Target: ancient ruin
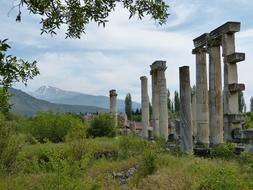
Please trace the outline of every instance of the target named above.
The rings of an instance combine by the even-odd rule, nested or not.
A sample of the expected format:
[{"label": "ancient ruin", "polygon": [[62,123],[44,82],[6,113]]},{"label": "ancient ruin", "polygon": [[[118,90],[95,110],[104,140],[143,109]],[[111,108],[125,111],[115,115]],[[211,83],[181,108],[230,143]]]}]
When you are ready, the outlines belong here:
[{"label": "ancient ruin", "polygon": [[118,116],[117,109],[117,94],[115,89],[113,89],[109,91],[110,101],[110,113],[113,117],[115,121],[115,126],[117,126],[118,121],[117,114]]},{"label": "ancient ruin", "polygon": [[167,96],[167,90],[165,74],[165,70],[167,69],[166,65],[166,61],[156,61],[150,66],[151,70],[150,74],[152,75],[152,105],[153,109],[152,116],[152,124],[154,131],[154,136],[159,137],[161,137],[167,140],[168,138],[168,117]]}]

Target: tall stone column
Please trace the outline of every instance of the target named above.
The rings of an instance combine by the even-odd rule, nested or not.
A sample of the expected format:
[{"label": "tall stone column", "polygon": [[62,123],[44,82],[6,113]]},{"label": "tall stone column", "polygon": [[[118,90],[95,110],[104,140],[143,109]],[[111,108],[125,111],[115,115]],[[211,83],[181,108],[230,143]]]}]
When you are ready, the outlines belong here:
[{"label": "tall stone column", "polygon": [[141,84],[141,100],[142,116],[142,123],[143,127],[142,131],[142,135],[144,138],[148,138],[149,119],[149,100],[148,91],[147,78],[146,76],[142,76],[141,78],[140,76]]},{"label": "tall stone column", "polygon": [[167,97],[167,91],[165,74],[166,66],[166,61],[156,61],[149,67],[151,67],[152,83],[152,116],[154,131],[154,135],[158,137],[160,136],[166,139],[167,141],[168,137],[168,118]]},{"label": "tall stone column", "polygon": [[197,135],[197,144],[200,145],[208,145],[209,143],[209,121],[208,98],[207,75],[206,60],[206,52],[205,48],[198,48],[193,50],[193,53],[196,54],[196,115]]},{"label": "tall stone column", "polygon": [[165,65],[161,67],[160,67],[158,71],[159,79],[159,114],[160,112],[159,118],[159,122],[160,136],[166,140],[168,140],[168,104],[167,102],[168,96],[167,92],[168,93],[166,85],[166,81],[165,74],[166,67]]},{"label": "tall stone column", "polygon": [[115,89],[113,89],[109,91],[110,99],[110,114],[114,117],[115,123],[116,128],[117,126],[118,121],[117,114],[117,94]]},{"label": "tall stone column", "polygon": [[222,35],[222,43],[224,62],[224,119],[224,136],[225,140],[229,141],[233,141],[232,135],[233,129],[242,129],[242,121],[243,119],[239,112],[238,95],[240,90],[241,91],[245,89],[244,84],[238,84],[237,64],[236,63],[245,60],[245,53],[235,53],[235,37],[234,33],[240,31],[240,23],[235,22],[231,22],[224,25],[224,31]]},{"label": "tall stone column", "polygon": [[150,73],[152,77],[152,120],[153,134],[155,137],[159,137],[160,136],[159,125],[159,94],[158,83],[157,74],[157,70],[152,69],[152,64],[151,66],[151,71]]},{"label": "tall stone column", "polygon": [[216,145],[222,143],[223,143],[223,110],[222,93],[222,89],[221,68],[221,61],[220,48],[220,44],[217,42],[213,41],[209,43],[209,75],[209,106],[210,138],[210,145]]},{"label": "tall stone column", "polygon": [[188,66],[184,66],[179,68],[180,88],[180,145],[181,151],[186,152],[191,152],[193,147],[192,138],[192,125],[191,106],[191,95],[190,76],[189,68]]},{"label": "tall stone column", "polygon": [[191,100],[192,110],[192,128],[193,136],[196,142],[197,134],[196,118],[196,94],[195,92],[192,96]]}]

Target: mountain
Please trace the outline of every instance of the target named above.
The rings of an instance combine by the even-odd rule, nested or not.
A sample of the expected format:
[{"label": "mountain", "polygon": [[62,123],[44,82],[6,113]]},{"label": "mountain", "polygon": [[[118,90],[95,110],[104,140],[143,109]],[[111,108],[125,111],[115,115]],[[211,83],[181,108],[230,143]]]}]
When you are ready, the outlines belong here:
[{"label": "mountain", "polygon": [[[34,92],[30,92],[29,94],[34,97],[40,99],[48,101],[53,103],[57,103],[71,105],[77,105],[94,106],[109,109],[109,95],[107,96],[98,96],[85,94],[77,92],[69,91],[64,90],[50,86],[42,86]],[[125,103],[124,100],[122,100],[118,99],[117,104],[118,102],[118,107],[119,111],[124,111],[125,107]],[[132,105],[133,109],[139,108],[142,106],[138,103],[133,101]]]},{"label": "mountain", "polygon": [[83,112],[81,113],[89,112],[93,112],[91,113],[98,112],[108,112],[108,109],[100,108],[101,107],[89,106],[73,105],[59,104],[51,103],[47,101],[38,99],[31,96],[23,91],[12,88],[11,87],[10,92],[12,94],[11,101],[12,107],[12,111],[18,113],[26,115],[33,115],[37,113],[39,111],[44,111],[51,110],[59,112],[71,112],[78,113]]}]

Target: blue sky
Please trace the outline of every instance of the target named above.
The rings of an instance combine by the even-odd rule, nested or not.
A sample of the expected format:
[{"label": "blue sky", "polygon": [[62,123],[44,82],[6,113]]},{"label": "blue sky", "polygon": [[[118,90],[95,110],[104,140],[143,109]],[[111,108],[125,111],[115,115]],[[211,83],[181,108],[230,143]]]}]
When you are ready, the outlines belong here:
[{"label": "blue sky", "polygon": [[236,51],[246,53],[246,61],[238,64],[238,70],[239,82],[246,84],[245,97],[248,105],[250,96],[253,96],[253,81],[251,76],[253,55],[253,1],[243,0],[171,0],[167,1],[170,6],[170,15],[166,25],[161,27],[148,17],[141,21],[134,19],[128,20],[129,13],[119,5],[116,10],[110,15],[109,22],[105,28],[99,27],[96,24],[92,23],[87,26],[86,35],[83,35],[81,40],[77,39],[65,39],[65,27],[63,27],[54,38],[49,35],[40,35],[40,18],[35,15],[29,15],[28,11],[23,8],[21,24],[14,21],[18,10],[13,10],[8,17],[8,12],[15,3],[13,0],[1,0],[0,7],[0,39],[8,38],[12,46],[11,53],[20,57],[30,60],[37,60],[41,75],[29,82],[27,88],[20,84],[16,84],[15,87],[28,91],[32,91],[43,85],[50,85],[63,89],[98,95],[107,95],[110,89],[115,88],[118,92],[120,98],[124,98],[126,93],[130,92],[134,100],[140,101],[140,76],[145,75],[149,77],[149,86],[150,84],[149,65],[156,60],[166,60],[168,69],[166,71],[167,85],[170,91],[178,90],[179,83],[178,68],[183,65],[189,65],[191,73],[191,85],[195,84],[195,57],[191,53],[193,46],[192,40],[203,33],[208,32],[228,21],[241,21],[241,32],[236,34]]}]

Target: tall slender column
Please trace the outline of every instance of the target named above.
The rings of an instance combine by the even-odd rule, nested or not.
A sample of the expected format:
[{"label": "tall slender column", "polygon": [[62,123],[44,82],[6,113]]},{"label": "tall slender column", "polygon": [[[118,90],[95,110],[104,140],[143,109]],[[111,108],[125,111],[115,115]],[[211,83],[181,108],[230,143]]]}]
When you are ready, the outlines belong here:
[{"label": "tall slender column", "polygon": [[196,119],[196,91],[193,95],[192,93],[191,103],[192,107],[192,130],[194,139],[196,140],[197,136],[197,132]]},{"label": "tall slender column", "polygon": [[209,106],[210,138],[210,145],[216,145],[222,143],[223,143],[223,111],[222,96],[221,65],[220,45],[218,42],[212,41],[214,42],[210,42],[209,47]]},{"label": "tall slender column", "polygon": [[152,120],[153,134],[155,137],[159,137],[160,136],[159,127],[159,94],[158,83],[157,74],[157,70],[152,69],[153,67],[151,64],[151,73],[150,71],[152,78]]},{"label": "tall slender column", "polygon": [[109,91],[110,99],[110,112],[113,117],[114,117],[115,125],[116,127],[118,122],[117,115],[117,94],[115,89],[113,89]]},{"label": "tall slender column", "polygon": [[193,147],[192,138],[192,134],[191,107],[191,95],[190,78],[189,66],[184,66],[179,68],[180,86],[180,145],[181,151],[186,152],[191,152]]},{"label": "tall slender column", "polygon": [[154,126],[155,136],[160,136],[166,139],[167,141],[168,137],[168,118],[167,97],[167,91],[166,84],[165,71],[167,67],[166,66],[166,61],[156,61],[151,65],[152,85],[152,99],[153,115],[152,117]]},{"label": "tall slender column", "polygon": [[140,76],[141,84],[141,99],[142,115],[142,124],[143,126],[142,135],[144,138],[148,138],[148,134],[149,120],[149,102],[148,91],[147,82],[147,78],[146,76],[142,76],[141,78]]},{"label": "tall slender column", "polygon": [[158,71],[159,79],[159,114],[160,112],[159,118],[159,122],[160,136],[164,138],[166,140],[168,140],[168,104],[167,102],[168,96],[167,92],[168,93],[166,85],[166,80],[165,75],[166,65],[161,66]]},{"label": "tall slender column", "polygon": [[207,78],[206,57],[206,52],[205,48],[198,48],[193,50],[193,53],[197,54],[196,55],[196,115],[197,135],[197,144],[202,145],[209,144],[209,121],[208,99]]}]

